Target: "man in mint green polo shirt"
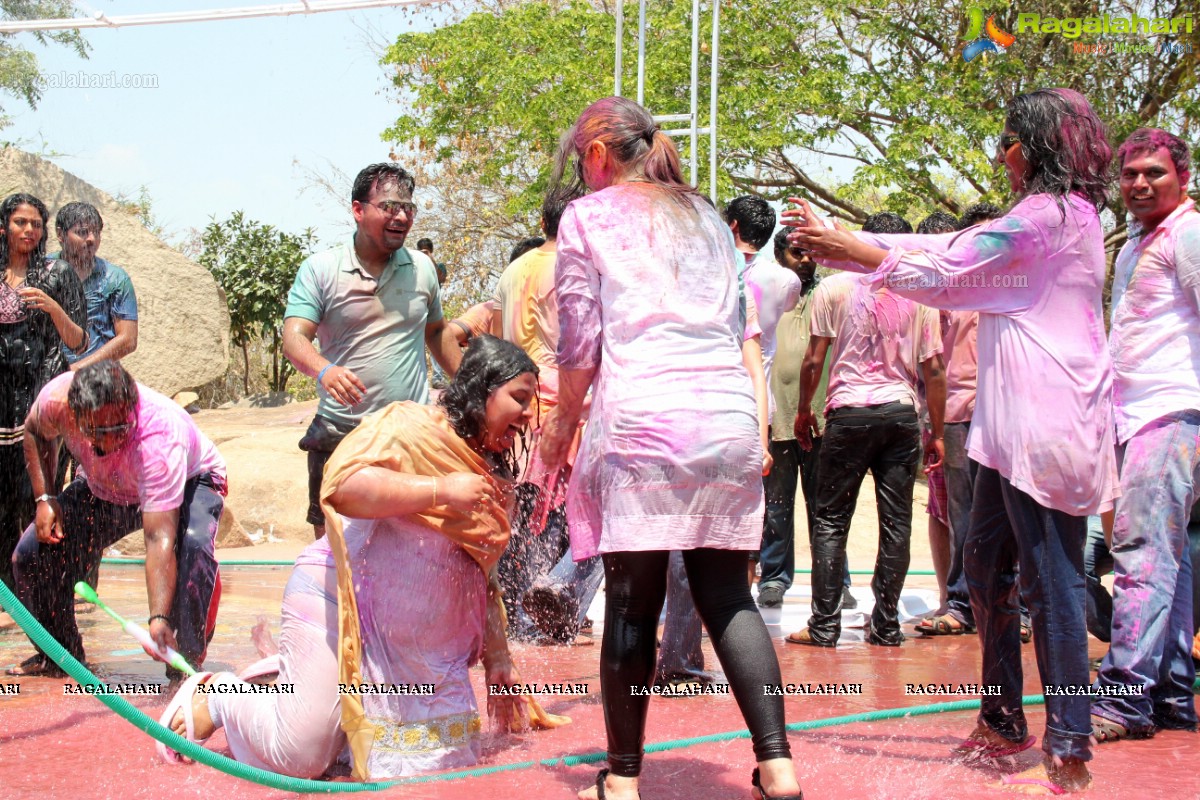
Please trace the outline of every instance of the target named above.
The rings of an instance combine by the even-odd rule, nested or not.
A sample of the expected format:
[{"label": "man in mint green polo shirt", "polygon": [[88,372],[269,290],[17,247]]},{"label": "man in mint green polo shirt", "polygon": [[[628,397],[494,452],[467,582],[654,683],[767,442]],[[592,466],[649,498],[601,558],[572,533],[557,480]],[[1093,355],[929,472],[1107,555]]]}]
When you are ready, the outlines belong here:
[{"label": "man in mint green polo shirt", "polygon": [[283,335],[285,354],[299,372],[317,378],[319,401],[317,413],[299,446],[308,452],[309,494],[308,518],[317,539],[324,535],[325,523],[318,501],[324,465],[335,447],[365,416],[397,401],[429,402],[425,349],[452,376],[462,356],[453,336],[448,336],[443,318],[435,264],[425,255],[402,246],[415,218],[414,178],[397,164],[385,163],[366,167],[356,176],[350,200],[357,231],[350,242],[306,259],[300,265],[288,298]]}]

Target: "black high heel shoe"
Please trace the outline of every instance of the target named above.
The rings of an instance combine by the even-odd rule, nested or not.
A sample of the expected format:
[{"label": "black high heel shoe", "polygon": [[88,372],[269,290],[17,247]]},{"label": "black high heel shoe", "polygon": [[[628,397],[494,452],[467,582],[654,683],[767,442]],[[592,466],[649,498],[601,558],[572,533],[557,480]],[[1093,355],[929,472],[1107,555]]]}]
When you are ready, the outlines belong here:
[{"label": "black high heel shoe", "polygon": [[[757,789],[761,796],[762,800],[803,800],[803,793],[791,794],[783,796],[774,797],[767,794],[760,781],[760,770],[756,767],[752,774],[752,788]],[[599,799],[603,800],[603,793]]]}]

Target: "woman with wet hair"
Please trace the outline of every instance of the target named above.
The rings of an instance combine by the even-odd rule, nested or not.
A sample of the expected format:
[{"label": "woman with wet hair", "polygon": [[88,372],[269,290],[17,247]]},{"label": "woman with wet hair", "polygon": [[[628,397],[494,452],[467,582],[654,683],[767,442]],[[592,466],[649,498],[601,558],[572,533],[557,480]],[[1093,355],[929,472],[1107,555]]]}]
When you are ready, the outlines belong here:
[{"label": "woman with wet hair", "polygon": [[[487,336],[474,338],[456,375],[435,406],[396,402],[368,418],[337,447],[326,468],[320,496],[328,532],[299,555],[284,594],[277,685],[294,687],[289,695],[237,693],[242,681],[230,673],[202,673],[186,682],[163,714],[162,722],[198,742],[223,725],[234,757],[245,763],[297,777],[322,776],[349,744],[354,778],[369,780],[472,765],[481,757],[481,726],[468,669],[481,659],[488,685],[510,685],[520,681],[508,653],[499,588],[493,570],[510,536],[506,507],[515,470],[514,444],[528,425],[538,369],[518,346]],[[568,720],[547,714],[527,697],[488,696],[488,710],[500,730],[555,726]],[[382,686],[419,688],[415,693],[375,693],[367,690]],[[170,762],[181,758],[160,743],[159,753]]]},{"label": "woman with wet hair", "polygon": [[893,291],[938,309],[978,310],[978,388],[967,448],[976,473],[969,528],[964,546],[964,567],[982,651],[982,684],[1002,686],[999,696],[984,696],[976,728],[958,750],[969,759],[989,759],[1014,754],[1033,745],[1023,712],[1018,588],[1029,608],[1041,685],[1047,686],[1043,764],[1004,779],[1005,783],[1055,793],[1084,790],[1090,783],[1091,735],[1083,551],[1087,516],[1111,510],[1116,489],[1111,365],[1102,318],[1102,295],[1106,271],[1100,213],[1107,201],[1111,153],[1104,126],[1083,96],[1070,89],[1044,89],[1012,99],[994,157],[1005,169],[1016,203],[1004,216],[951,235],[868,235],[825,226],[800,199],[801,209],[784,212],[785,221],[801,226],[792,237],[828,266],[872,273]]},{"label": "woman with wet hair", "polygon": [[25,417],[38,392],[49,380],[67,370],[62,344],[79,353],[85,349],[86,306],[82,286],[74,272],[64,261],[45,262],[49,214],[41,200],[26,193],[11,194],[0,205],[0,265],[4,270],[4,281],[0,285],[0,499],[0,580],[12,589],[11,557],[22,531],[33,519],[35,506],[26,469],[23,445]]},{"label": "woman with wet hair", "polygon": [[637,799],[648,696],[630,688],[650,686],[655,669],[655,631],[665,597],[670,552],[681,551],[695,602],[751,734],[758,767],[752,776],[757,797],[800,798],[785,731],[782,697],[767,694],[763,687],[780,685],[779,664],[745,578],[748,553],[760,544],[763,517],[762,454],[753,385],[741,358],[745,305],[732,233],[714,208],[683,178],[676,148],[644,108],[626,99],[610,97],[590,105],[561,141],[554,183],[572,193],[592,192],[569,204],[559,226],[556,279],[559,313],[559,405],[546,419],[540,451],[550,470],[563,463],[590,387],[594,398],[566,498],[571,544],[576,560],[601,555],[606,578],[606,606],[600,670],[610,764],[580,798]]}]

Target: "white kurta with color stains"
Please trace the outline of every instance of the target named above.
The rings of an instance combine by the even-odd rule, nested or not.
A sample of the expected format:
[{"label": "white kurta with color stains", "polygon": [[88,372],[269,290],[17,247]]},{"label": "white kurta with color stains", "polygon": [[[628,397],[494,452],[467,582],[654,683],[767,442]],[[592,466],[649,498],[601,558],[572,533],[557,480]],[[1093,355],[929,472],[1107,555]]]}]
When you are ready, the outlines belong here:
[{"label": "white kurta with color stains", "polygon": [[763,517],[762,458],[752,383],[742,363],[738,255],[729,230],[715,211],[697,196],[683,203],[648,183],[629,183],[612,187],[572,202],[560,223],[556,272],[560,324],[559,369],[596,368],[592,408],[569,491],[567,509],[575,558],[610,552],[710,548],[751,550],[760,544]]}]

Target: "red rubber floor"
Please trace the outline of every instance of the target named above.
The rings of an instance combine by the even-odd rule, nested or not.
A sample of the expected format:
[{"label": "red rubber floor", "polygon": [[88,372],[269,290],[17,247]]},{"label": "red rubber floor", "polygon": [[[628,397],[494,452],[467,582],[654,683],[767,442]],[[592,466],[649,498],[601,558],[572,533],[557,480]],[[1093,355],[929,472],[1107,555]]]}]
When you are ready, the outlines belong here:
[{"label": "red rubber floor", "polygon": [[[202,765],[174,767],[157,762],[151,740],[89,696],[64,696],[64,680],[0,678],[0,684],[20,685],[20,695],[0,695],[0,798],[227,800],[278,798],[297,796],[235,779]],[[794,757],[806,798],[1000,798],[1014,794],[997,788],[998,770],[963,767],[952,760],[949,749],[973,728],[973,712],[956,712],[844,726],[790,734]],[[897,649],[848,644],[833,651],[793,646],[776,639],[785,682],[862,684],[862,695],[786,699],[789,723],[962,698],[905,696],[905,683],[970,683],[978,680],[978,643],[974,635],[934,639],[913,638]],[[605,744],[598,680],[598,646],[544,648],[516,645],[513,651],[526,682],[588,683],[589,695],[549,700],[547,709],[572,716],[573,724],[554,731],[507,736],[487,736],[483,766],[595,752]],[[1107,745],[1096,749],[1090,798],[1200,798],[1200,735],[1167,731],[1150,740]],[[641,790],[646,800],[748,798],[752,755],[748,740],[736,739],[648,755]],[[205,668],[239,669],[256,658],[248,630],[263,615],[275,626],[287,569],[225,569],[220,623]],[[594,779],[595,765],[570,767],[541,767],[356,795],[395,798],[569,798]],[[744,729],[732,697],[702,696],[682,699],[653,698],[646,734],[648,744]],[[97,611],[79,615],[90,660],[107,682],[164,683],[163,675],[105,615]],[[145,615],[144,577],[138,568],[104,567],[99,592],[116,610],[138,620]],[[0,627],[0,666],[18,662],[32,652],[19,628]],[[1025,647],[1026,694],[1040,694],[1032,647]],[[1004,771],[1022,770],[1040,760],[1037,747],[1010,760]],[[128,697],[136,705],[157,718],[167,698]],[[1045,720],[1042,707],[1027,709],[1031,732],[1041,736]],[[210,740],[209,748],[226,751],[222,733]],[[1092,657],[1103,655],[1104,644],[1092,641]],[[484,703],[481,672],[476,692]],[[706,640],[706,658],[716,663]]]}]

